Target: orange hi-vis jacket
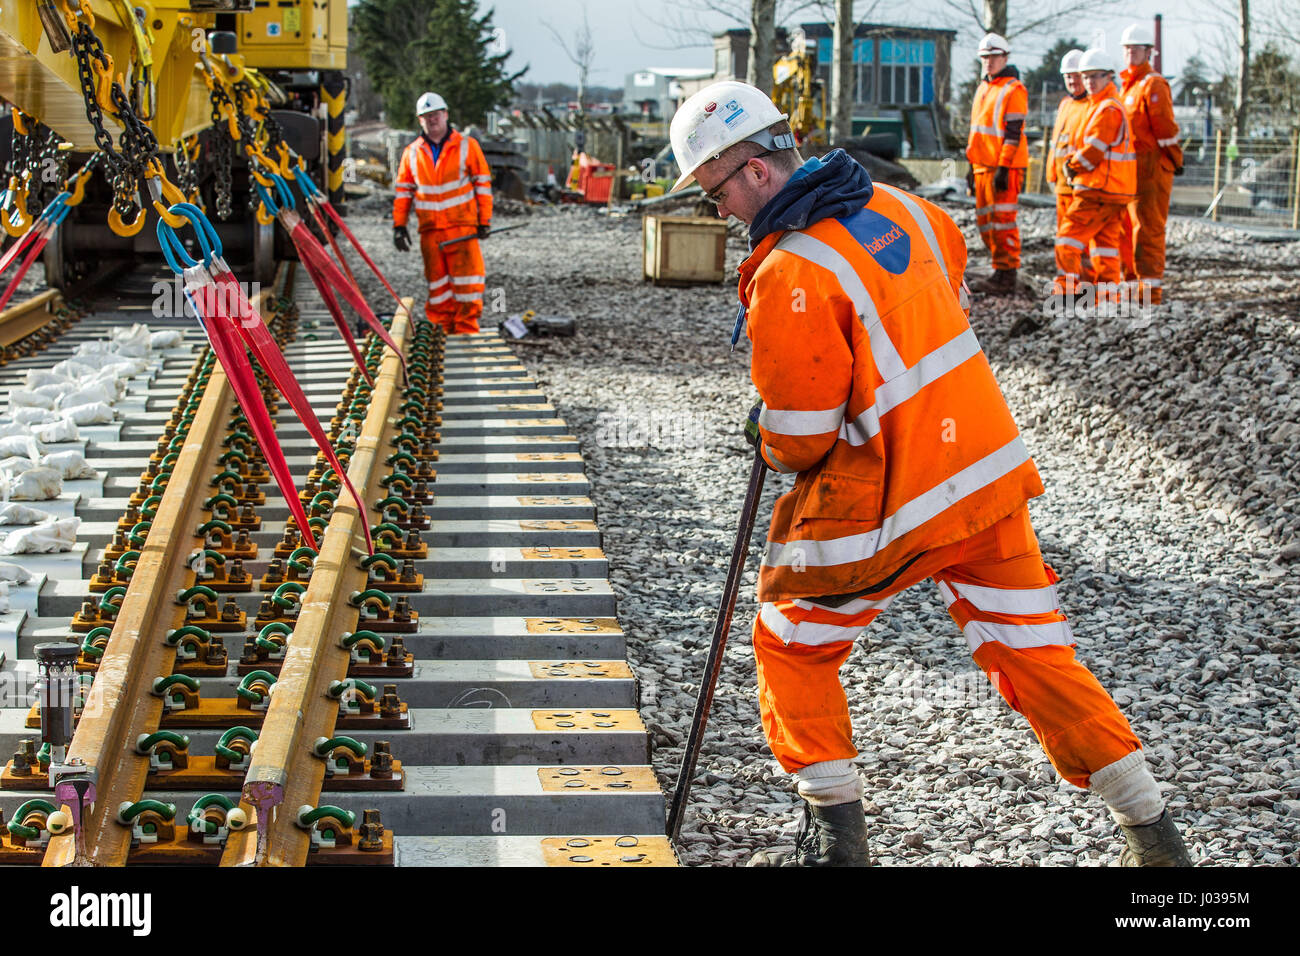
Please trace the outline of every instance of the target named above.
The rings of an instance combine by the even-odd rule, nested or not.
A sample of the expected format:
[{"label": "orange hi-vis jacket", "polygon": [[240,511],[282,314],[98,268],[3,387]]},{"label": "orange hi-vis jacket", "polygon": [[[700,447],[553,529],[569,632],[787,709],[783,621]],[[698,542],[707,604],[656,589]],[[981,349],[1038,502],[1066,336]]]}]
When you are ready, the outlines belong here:
[{"label": "orange hi-vis jacket", "polygon": [[1044,492],[1041,481],[969,322],[963,277],[968,252],[960,230],[938,206],[877,182],[866,206],[843,218],[825,218],[804,229],[766,234],[740,269],[739,297],[748,310],[747,330],[753,346],[751,376],[765,404],[759,423],[764,458],[776,471],[798,473],[793,489],[776,502],[757,593],[761,602],[856,594],[889,580],[925,551],[975,535]]},{"label": "orange hi-vis jacket", "polygon": [[1087,97],[1088,111],[1079,128],[1077,147],[1068,161],[1076,170],[1072,183],[1075,197],[1084,196],[1103,202],[1128,204],[1136,195],[1136,159],[1129,130],[1128,120],[1113,83],[1108,83],[1103,89]]},{"label": "orange hi-vis jacket", "polygon": [[1160,74],[1154,71],[1149,64],[1127,68],[1121,73],[1123,104],[1131,127],[1134,152],[1142,153],[1158,149],[1162,154],[1162,165],[1168,172],[1183,165],[1183,155],[1179,140],[1179,128],[1173,114],[1173,100],[1168,81]]},{"label": "orange hi-vis jacket", "polygon": [[419,137],[404,150],[395,187],[396,193],[393,210],[394,226],[405,226],[413,203],[420,232],[467,227],[474,228],[481,224],[490,224],[492,215],[491,172],[480,146],[476,140],[453,129],[448,134],[435,161],[433,150],[425,136]]},{"label": "orange hi-vis jacket", "polygon": [[[1028,95],[1024,84],[1014,75],[1007,75],[984,79],[978,87],[972,105],[969,140],[966,155],[976,173],[995,170],[999,166],[1024,169],[1028,167],[1028,146],[1022,127],[1027,113]],[[1007,123],[1009,121],[1020,120],[1015,140],[1008,138]]]},{"label": "orange hi-vis jacket", "polygon": [[1073,192],[1063,168],[1065,163],[1079,146],[1077,136],[1089,110],[1088,97],[1084,94],[1077,98],[1067,94],[1060,102],[1049,142],[1050,154],[1046,170],[1046,180],[1055,185],[1055,192],[1059,195],[1068,195]]}]

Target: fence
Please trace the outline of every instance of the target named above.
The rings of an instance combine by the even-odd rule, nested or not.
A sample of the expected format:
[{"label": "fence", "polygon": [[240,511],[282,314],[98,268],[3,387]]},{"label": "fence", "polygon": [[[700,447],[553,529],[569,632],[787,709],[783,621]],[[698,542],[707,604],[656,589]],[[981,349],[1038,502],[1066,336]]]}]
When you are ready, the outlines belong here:
[{"label": "fence", "polygon": [[1235,145],[1230,144],[1224,130],[1218,130],[1213,140],[1196,139],[1184,144],[1184,174],[1175,179],[1171,203],[1171,212],[1200,216],[1208,214],[1211,219],[1300,229],[1300,185],[1297,181],[1297,168],[1300,164],[1300,131],[1293,131],[1290,138],[1250,139]]},{"label": "fence", "polygon": [[[575,146],[576,118],[559,115],[543,110],[498,117],[489,123],[489,135],[514,142],[524,154],[527,161],[524,177],[528,183],[546,182],[549,171],[553,170],[559,182],[563,183],[568,175]],[[629,161],[628,138],[636,138],[620,118],[587,116],[584,125],[584,151],[590,156],[606,164],[616,164],[621,158],[625,163]]]}]

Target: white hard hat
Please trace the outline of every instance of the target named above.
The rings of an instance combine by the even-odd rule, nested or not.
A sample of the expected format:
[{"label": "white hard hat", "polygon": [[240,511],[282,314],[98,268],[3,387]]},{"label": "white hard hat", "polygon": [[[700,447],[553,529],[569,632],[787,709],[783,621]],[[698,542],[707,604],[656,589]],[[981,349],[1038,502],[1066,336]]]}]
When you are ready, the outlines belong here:
[{"label": "white hard hat", "polygon": [[1080,72],[1079,63],[1083,55],[1083,51],[1076,49],[1072,49],[1063,56],[1061,61],[1060,70],[1060,74],[1071,74]]},{"label": "white hard hat", "polygon": [[795,148],[796,143],[792,133],[774,137],[766,131],[769,127],[787,118],[761,90],[739,81],[721,81],[704,88],[687,99],[675,114],[670,127],[670,138],[674,154],[683,173],[669,192],[675,192],[690,185],[698,168],[737,143],[750,140],[772,150]]},{"label": "white hard hat", "polygon": [[1083,52],[1078,64],[1078,71],[1084,73],[1097,71],[1114,72],[1114,66],[1111,57],[1104,49],[1096,48],[1091,48]]},{"label": "white hard hat", "polygon": [[416,111],[417,115],[422,115],[439,110],[446,110],[447,106],[446,102],[439,94],[432,92],[426,92],[419,97],[417,102]]},{"label": "white hard hat", "polygon": [[1008,41],[1003,37],[995,33],[988,33],[981,40],[978,52],[980,56],[989,53],[1009,54],[1011,51]]},{"label": "white hard hat", "polygon": [[1141,23],[1133,23],[1123,31],[1121,38],[1121,46],[1139,45],[1154,46],[1154,40],[1153,30],[1149,25]]}]

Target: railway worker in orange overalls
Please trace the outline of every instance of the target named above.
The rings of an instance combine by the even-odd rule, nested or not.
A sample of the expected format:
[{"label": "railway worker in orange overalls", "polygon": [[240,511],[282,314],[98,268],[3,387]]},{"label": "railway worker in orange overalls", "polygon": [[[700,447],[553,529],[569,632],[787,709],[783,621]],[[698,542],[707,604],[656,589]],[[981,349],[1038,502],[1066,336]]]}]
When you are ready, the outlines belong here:
[{"label": "railway worker in orange overalls", "polygon": [[1081,260],[1091,243],[1091,259],[1096,285],[1095,296],[1097,304],[1119,301],[1124,290],[1119,245],[1123,219],[1135,194],[1135,160],[1127,118],[1112,80],[1114,69],[1108,53],[1096,48],[1085,51],[1079,62],[1088,94],[1087,111],[1076,138],[1077,147],[1062,166],[1073,193],[1058,232],[1055,248],[1058,275],[1054,283],[1054,305],[1073,306],[1087,292],[1081,286]]},{"label": "railway worker in orange overalls", "polygon": [[[407,225],[410,209],[414,205],[428,288],[425,312],[429,321],[441,324],[448,333],[478,333],[485,286],[485,268],[478,240],[488,238],[493,209],[491,172],[478,141],[450,127],[447,105],[439,94],[426,91],[416,103],[422,135],[404,150],[395,186],[396,194],[393,210],[394,243],[399,251],[409,251],[410,241]],[[463,240],[443,247],[442,243],[458,239]]]},{"label": "railway worker in orange overalls", "polygon": [[1169,83],[1162,75],[1154,71],[1150,61],[1154,40],[1151,27],[1133,23],[1124,32],[1121,39],[1127,65],[1121,74],[1121,94],[1131,129],[1136,157],[1136,194],[1123,221],[1121,249],[1125,279],[1135,284],[1140,303],[1157,305],[1163,302],[1166,229],[1173,177],[1183,173],[1183,157]]},{"label": "railway worker in orange overalls", "polygon": [[1023,187],[1028,160],[1028,145],[1023,130],[1028,104],[1027,93],[1016,67],[1008,64],[1009,44],[1000,35],[989,33],[982,40],[978,51],[985,73],[972,101],[969,140],[966,154],[971,166],[967,181],[976,199],[976,220],[981,239],[991,253],[993,273],[987,278],[971,284],[971,291],[1000,295],[1014,294],[1021,253],[1021,242],[1016,218],[1019,194]]},{"label": "railway worker in orange overalls", "polygon": [[1187,853],[1128,722],[1092,674],[1074,658],[1074,636],[1060,608],[1054,572],[1044,564],[1026,505],[1044,486],[968,321],[963,279],[967,251],[961,232],[941,209],[913,195],[876,182],[842,150],[802,163],[785,115],[755,87],[724,80],[689,97],[672,122],[670,136],[682,173],[674,191],[697,181],[721,214],[748,222],[751,253],[740,269],[741,324],[752,342],[751,376],[763,401],[752,410],[745,430],[770,468],[795,477],[793,489],[776,502],[759,581],[760,612],[753,631],[761,719],[768,744],[806,803],[805,829],[793,852],[762,851],[750,865],[867,865],[869,853],[849,708],[838,674],[857,636],[903,589],[931,577],[976,658],[1010,706],[1025,715],[1060,775],[1101,795],[1124,832],[1128,865],[1187,865]]},{"label": "railway worker in orange overalls", "polygon": [[[1068,159],[1078,147],[1076,139],[1089,108],[1083,76],[1077,67],[1084,51],[1073,48],[1063,56],[1060,67],[1067,94],[1060,100],[1049,143],[1050,153],[1046,168],[1046,180],[1054,186],[1056,201],[1056,223],[1058,237],[1065,212],[1074,194],[1063,167]],[[1092,282],[1091,261],[1085,257],[1082,262],[1081,281]]]}]

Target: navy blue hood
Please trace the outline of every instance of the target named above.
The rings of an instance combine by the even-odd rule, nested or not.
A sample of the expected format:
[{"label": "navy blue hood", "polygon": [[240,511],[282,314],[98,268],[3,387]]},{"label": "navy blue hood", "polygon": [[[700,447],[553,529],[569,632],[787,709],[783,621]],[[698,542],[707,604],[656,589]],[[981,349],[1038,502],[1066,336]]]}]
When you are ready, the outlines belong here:
[{"label": "navy blue hood", "polygon": [[826,218],[843,218],[859,211],[872,197],[874,189],[869,175],[865,169],[842,149],[834,149],[823,160],[815,157],[806,161],[781,190],[759,211],[750,227],[749,236],[750,248],[754,249],[763,238],[773,232],[804,229]]}]

